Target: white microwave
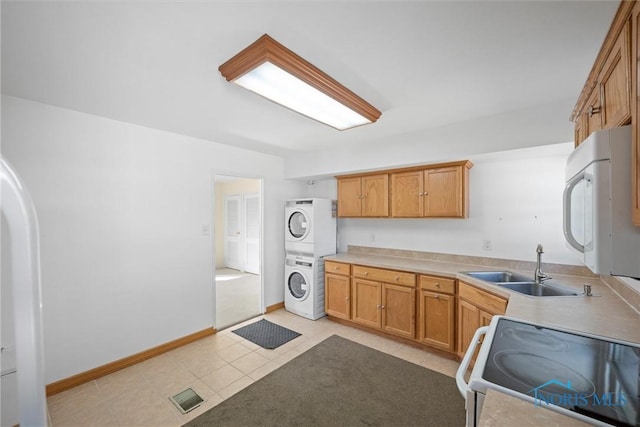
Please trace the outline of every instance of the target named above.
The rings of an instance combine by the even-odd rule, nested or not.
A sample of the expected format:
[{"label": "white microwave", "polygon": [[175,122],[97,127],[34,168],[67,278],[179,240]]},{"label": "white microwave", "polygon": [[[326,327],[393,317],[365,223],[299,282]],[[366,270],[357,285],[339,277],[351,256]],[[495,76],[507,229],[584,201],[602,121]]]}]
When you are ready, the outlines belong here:
[{"label": "white microwave", "polygon": [[595,273],[640,278],[640,228],[632,225],[631,186],[631,147],[632,139],[630,126],[595,131],[571,153],[567,161],[566,170],[566,185],[563,197],[564,220],[563,225],[567,247],[574,252],[589,269]]}]

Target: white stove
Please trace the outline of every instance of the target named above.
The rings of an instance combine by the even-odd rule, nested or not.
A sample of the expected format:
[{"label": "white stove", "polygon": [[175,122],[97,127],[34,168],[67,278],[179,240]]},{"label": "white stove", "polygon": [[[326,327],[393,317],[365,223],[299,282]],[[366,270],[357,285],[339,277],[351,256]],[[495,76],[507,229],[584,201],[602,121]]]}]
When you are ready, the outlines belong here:
[{"label": "white stove", "polygon": [[[495,316],[489,326],[478,329],[457,373],[456,379],[459,389],[466,401],[468,427],[477,426],[487,390],[492,389],[586,422],[595,425],[640,426],[640,344],[625,342],[604,337],[544,326],[502,316]],[[467,384],[464,380],[464,375],[482,335],[486,336]]]}]

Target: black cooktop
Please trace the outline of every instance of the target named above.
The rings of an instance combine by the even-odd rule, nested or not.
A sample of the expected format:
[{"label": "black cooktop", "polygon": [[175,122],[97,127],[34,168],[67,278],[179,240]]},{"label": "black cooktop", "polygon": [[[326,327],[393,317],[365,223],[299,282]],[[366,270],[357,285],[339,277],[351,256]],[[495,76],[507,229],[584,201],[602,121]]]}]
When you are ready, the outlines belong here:
[{"label": "black cooktop", "polygon": [[533,404],[541,406],[555,405],[609,424],[623,426],[640,426],[640,346],[629,343],[612,342],[603,337],[590,336],[501,318],[497,324],[482,377],[487,381],[528,396],[534,400]]}]

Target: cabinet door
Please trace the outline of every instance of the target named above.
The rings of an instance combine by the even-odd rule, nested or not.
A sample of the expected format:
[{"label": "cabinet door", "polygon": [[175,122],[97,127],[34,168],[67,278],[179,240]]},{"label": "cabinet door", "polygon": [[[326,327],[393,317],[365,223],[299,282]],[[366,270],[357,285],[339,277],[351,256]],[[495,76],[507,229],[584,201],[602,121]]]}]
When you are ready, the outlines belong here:
[{"label": "cabinet door", "polygon": [[424,171],[424,215],[428,217],[464,217],[463,204],[463,171],[461,166],[460,166],[432,169],[428,169]]},{"label": "cabinet door", "polygon": [[421,290],[419,301],[419,341],[453,352],[455,349],[455,342],[454,338],[455,334],[455,297],[450,295]]},{"label": "cabinet door", "polygon": [[352,287],[352,320],[357,323],[367,326],[380,329],[381,327],[381,283],[363,279],[353,278]]},{"label": "cabinet door", "polygon": [[378,175],[362,176],[362,196],[363,194],[361,216],[366,217],[389,217],[389,178],[388,174],[380,174]]},{"label": "cabinet door", "polygon": [[422,217],[424,204],[423,200],[424,184],[423,171],[412,171],[391,174],[391,217]]},{"label": "cabinet door", "polygon": [[458,328],[459,332],[458,337],[458,354],[463,357],[470,344],[475,332],[480,326],[480,309],[474,305],[460,298],[458,306]]},{"label": "cabinet door", "polygon": [[574,147],[577,147],[586,137],[585,132],[585,128],[583,124],[584,122],[584,115],[585,114],[581,113],[576,116],[576,119],[574,125]]},{"label": "cabinet door", "polygon": [[632,114],[633,118],[632,135],[632,220],[635,226],[640,226],[640,116],[640,96],[638,96],[639,87],[638,83],[640,76],[640,68],[638,64],[640,61],[640,3],[636,3],[632,12],[632,59],[631,63],[632,67]]},{"label": "cabinet door", "polygon": [[[493,318],[494,314],[491,313],[483,310],[480,310],[479,312],[480,326],[488,326]],[[499,314],[503,314],[505,313],[501,313]]]},{"label": "cabinet door", "polygon": [[340,318],[349,320],[351,317],[351,294],[350,277],[336,274],[327,273],[325,276],[325,310],[327,314]]},{"label": "cabinet door", "polygon": [[407,338],[415,338],[415,289],[410,287],[394,285],[386,283],[382,285],[382,327],[384,331]]},{"label": "cabinet door", "polygon": [[584,115],[585,113],[586,136],[588,136],[595,131],[602,129],[601,114],[601,110],[600,93],[598,89],[594,89],[590,96],[586,105]]},{"label": "cabinet door", "polygon": [[630,50],[629,45],[630,23],[627,22],[620,34],[602,69],[599,79],[601,106],[601,122],[602,128],[610,128],[623,125],[630,119],[630,60],[629,56]]},{"label": "cabinet door", "polygon": [[343,217],[357,217],[361,216],[362,206],[362,202],[361,177],[356,177],[354,178],[341,178],[337,180],[338,198],[338,203],[337,208],[338,216]]}]

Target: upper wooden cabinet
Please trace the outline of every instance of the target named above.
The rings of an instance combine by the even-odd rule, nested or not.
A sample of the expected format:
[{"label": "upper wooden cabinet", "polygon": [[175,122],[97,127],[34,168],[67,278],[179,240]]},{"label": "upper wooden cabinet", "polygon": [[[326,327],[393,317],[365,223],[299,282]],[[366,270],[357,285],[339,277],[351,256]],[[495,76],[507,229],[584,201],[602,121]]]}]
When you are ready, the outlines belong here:
[{"label": "upper wooden cabinet", "polygon": [[467,216],[468,206],[468,169],[471,165],[467,162],[466,164],[430,169],[425,170],[424,175],[425,182],[424,193],[424,206],[425,204],[424,216],[429,217],[452,217],[463,218]]},{"label": "upper wooden cabinet", "polygon": [[385,173],[379,174],[352,176],[338,177],[337,181],[338,191],[338,205],[337,209],[339,217],[388,217],[389,213],[389,176]]},{"label": "upper wooden cabinet", "polygon": [[575,124],[575,146],[579,144],[594,131],[628,124],[631,120],[632,107],[631,98],[632,69],[631,50],[631,22],[629,5],[621,5],[618,12],[624,12],[626,16],[623,20],[616,17],[589,77],[573,112],[572,119]]},{"label": "upper wooden cabinet", "polygon": [[424,192],[424,173],[421,169],[407,172],[399,172],[391,174],[391,217],[420,217],[424,215],[424,198],[422,197]]},{"label": "upper wooden cabinet", "polygon": [[631,90],[632,100],[631,104],[632,112],[632,208],[632,221],[636,226],[640,226],[640,120],[639,116],[640,112],[640,96],[637,95],[639,90],[638,83],[638,73],[640,73],[640,68],[638,64],[640,60],[640,3],[636,3],[633,8],[631,22],[631,45],[632,57],[631,66],[632,70],[631,75]]},{"label": "upper wooden cabinet", "polygon": [[575,118],[574,127],[574,145],[578,146],[579,142],[583,141],[586,137],[587,125],[585,124],[586,120],[582,113]]},{"label": "upper wooden cabinet", "polygon": [[463,218],[468,215],[468,176],[472,163],[468,161],[436,165],[420,169],[403,170],[391,173],[391,217],[446,217]]},{"label": "upper wooden cabinet", "polygon": [[572,113],[571,119],[575,124],[575,145],[577,146],[595,130],[602,128],[609,128],[628,124],[632,124],[632,195],[632,219],[635,226],[640,226],[640,102],[638,82],[640,70],[638,63],[640,59],[640,4],[636,1],[621,1],[619,7]]},{"label": "upper wooden cabinet", "polygon": [[[389,205],[391,212],[391,217],[402,218],[439,217],[462,218],[468,216],[469,184],[469,170],[472,166],[471,161],[463,161],[390,170],[383,174],[348,176],[338,177],[338,217],[378,217],[389,216]],[[381,196],[381,191],[386,191],[387,198]]]},{"label": "upper wooden cabinet", "polygon": [[630,30],[630,21],[627,21],[617,39],[602,69],[598,83],[599,87],[601,105],[600,106],[601,124],[602,128],[609,128],[623,125],[628,122],[631,116],[631,104],[630,100],[631,96],[631,81],[630,77],[631,73]]},{"label": "upper wooden cabinet", "polygon": [[584,113],[585,119],[586,128],[584,138],[585,138],[592,133],[603,128],[602,121],[600,93],[598,90],[594,90],[591,95],[587,102],[586,107],[586,112]]}]

